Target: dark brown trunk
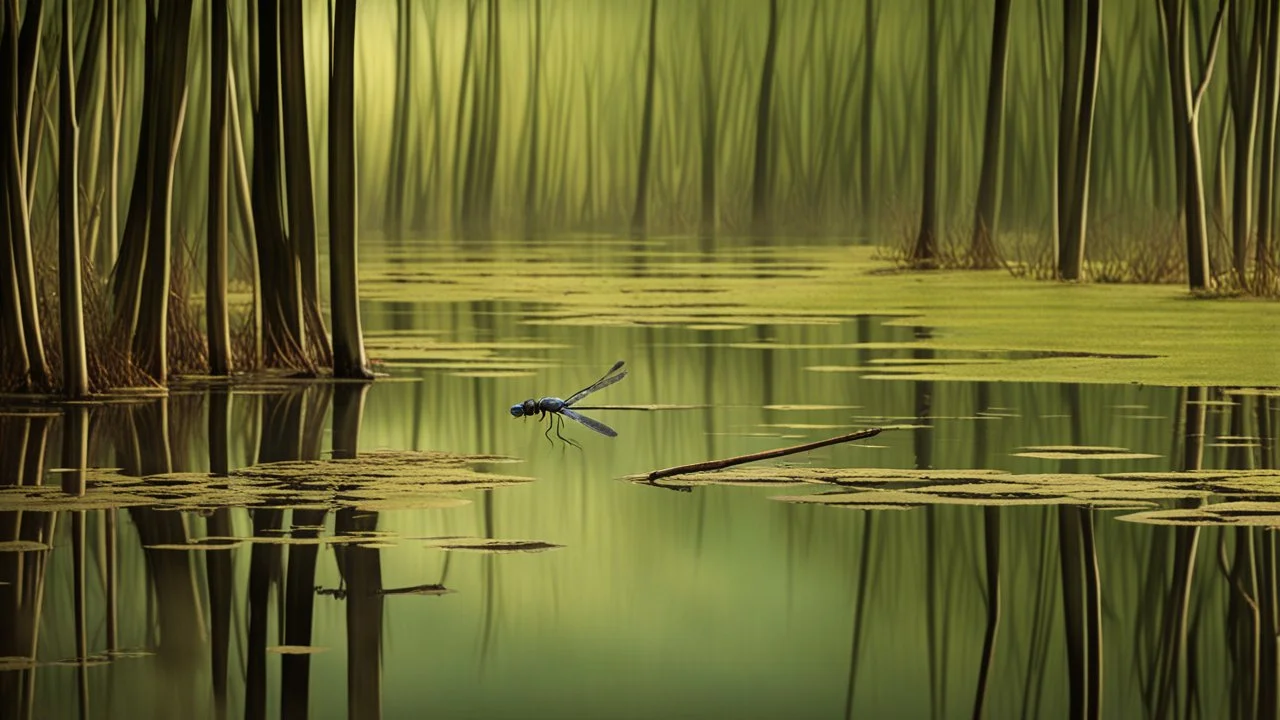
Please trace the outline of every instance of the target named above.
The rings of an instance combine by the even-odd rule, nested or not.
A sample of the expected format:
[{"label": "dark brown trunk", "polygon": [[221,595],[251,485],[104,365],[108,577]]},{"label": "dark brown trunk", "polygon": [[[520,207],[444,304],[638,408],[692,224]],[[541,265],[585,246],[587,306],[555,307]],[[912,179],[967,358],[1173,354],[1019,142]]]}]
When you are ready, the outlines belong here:
[{"label": "dark brown trunk", "polygon": [[209,166],[208,247],[206,262],[206,322],[210,372],[214,375],[228,375],[232,368],[231,345],[228,314],[227,281],[228,247],[227,204],[228,200],[227,183],[228,156],[227,147],[227,100],[229,91],[228,74],[229,54],[228,31],[229,20],[227,0],[211,0],[211,86]]},{"label": "dark brown trunk", "polygon": [[634,237],[641,238],[647,235],[649,176],[652,135],[653,101],[656,55],[656,22],[658,5],[657,0],[651,0],[649,19],[647,66],[645,78],[645,87],[641,126],[641,138],[636,196],[630,231]]},{"label": "dark brown trunk", "polygon": [[970,248],[970,263],[977,268],[995,267],[998,263],[996,244],[1002,161],[1004,96],[1007,71],[1008,29],[1011,0],[996,0],[991,57],[988,84],[988,93],[982,163],[974,225]]},{"label": "dark brown trunk", "polygon": [[937,217],[937,186],[939,123],[939,101],[938,72],[940,33],[937,4],[939,0],[928,0],[928,41],[926,67],[927,78],[926,133],[924,155],[922,201],[919,229],[911,255],[912,262],[918,266],[929,267],[936,261],[938,236]]},{"label": "dark brown trunk", "polygon": [[78,132],[75,76],[74,69],[74,28],[72,2],[63,0],[63,21],[60,57],[58,214],[59,218],[59,298],[62,350],[62,393],[67,397],[77,399],[87,396],[89,389],[84,326],[78,200]]},{"label": "dark brown trunk", "polygon": [[756,233],[765,234],[771,231],[770,195],[771,191],[771,132],[772,98],[777,51],[778,19],[777,0],[770,0],[768,30],[756,114],[756,128],[754,150],[754,168],[752,184],[752,217],[753,229]]}]

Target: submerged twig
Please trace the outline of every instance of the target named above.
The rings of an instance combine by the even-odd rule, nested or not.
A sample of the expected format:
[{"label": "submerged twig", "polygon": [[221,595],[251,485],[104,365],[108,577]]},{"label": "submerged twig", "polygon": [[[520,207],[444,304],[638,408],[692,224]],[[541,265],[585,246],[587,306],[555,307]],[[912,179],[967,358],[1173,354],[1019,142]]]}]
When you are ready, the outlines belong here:
[{"label": "submerged twig", "polygon": [[881,432],[882,428],[870,428],[836,437],[795,446],[717,460],[707,461],[666,468],[647,473],[646,480],[651,481],[673,476],[703,471],[717,470],[746,463],[786,456],[827,446],[873,437]]}]

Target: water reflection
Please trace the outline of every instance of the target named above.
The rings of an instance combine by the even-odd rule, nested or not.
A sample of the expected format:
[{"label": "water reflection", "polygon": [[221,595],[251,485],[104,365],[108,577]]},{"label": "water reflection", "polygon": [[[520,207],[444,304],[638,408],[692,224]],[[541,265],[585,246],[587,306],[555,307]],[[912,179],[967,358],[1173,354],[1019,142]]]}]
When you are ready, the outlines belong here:
[{"label": "water reflection", "polygon": [[[831,448],[792,460],[818,468],[862,466],[940,471],[972,468],[1055,474],[1276,468],[1277,398],[1218,389],[868,380],[857,372],[807,369],[946,357],[932,349],[875,345],[929,340],[928,330],[896,327],[868,317],[838,324],[707,329],[518,327],[506,307],[491,303],[411,315],[404,333],[466,324],[477,340],[517,337],[550,348],[600,348],[531,376],[465,376],[425,361],[375,385],[283,383],[252,388],[200,387],[136,403],[59,411],[7,410],[0,417],[0,482],[7,486],[59,485],[67,495],[48,511],[0,493],[0,657],[0,715],[7,717],[119,716],[252,717],[404,716],[428,708],[445,717],[856,716],[1037,716],[1064,708],[1073,716],[1275,715],[1279,603],[1274,532],[1244,525],[1166,527],[1114,521],[1115,511],[1081,504],[933,505],[914,510],[856,510],[776,502],[777,487],[697,486],[692,493],[663,492],[614,480],[631,472],[774,447],[863,424],[898,425],[864,446]],[[96,500],[92,467],[119,467],[129,476],[208,472],[210,487],[252,463],[345,458],[384,448],[515,455],[535,483],[461,491],[468,506],[368,510],[318,501],[312,489],[281,484],[266,503],[176,510],[162,502],[123,507]],[[670,411],[612,412],[617,440],[580,436],[584,450],[547,446],[540,429],[509,421],[505,408],[532,386],[564,387],[624,354],[634,375],[613,389],[618,403],[685,405]],[[420,538],[534,539],[565,546],[538,554],[444,551]],[[1027,453],[1047,446],[1120,448],[1124,453]],[[1160,505],[1194,510],[1209,498],[1189,491]],[[1278,498],[1261,489],[1240,496],[1268,503]],[[169,549],[199,539],[199,551]],[[361,490],[335,481],[335,494]]]}]

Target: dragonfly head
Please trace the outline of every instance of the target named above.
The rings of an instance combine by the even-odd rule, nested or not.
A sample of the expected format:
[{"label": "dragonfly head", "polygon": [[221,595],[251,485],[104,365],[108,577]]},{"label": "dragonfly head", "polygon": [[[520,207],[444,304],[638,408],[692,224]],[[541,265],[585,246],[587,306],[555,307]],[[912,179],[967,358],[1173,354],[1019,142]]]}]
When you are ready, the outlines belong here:
[{"label": "dragonfly head", "polygon": [[510,406],[510,414],[514,417],[520,417],[524,416],[524,408],[523,403],[518,403]]}]

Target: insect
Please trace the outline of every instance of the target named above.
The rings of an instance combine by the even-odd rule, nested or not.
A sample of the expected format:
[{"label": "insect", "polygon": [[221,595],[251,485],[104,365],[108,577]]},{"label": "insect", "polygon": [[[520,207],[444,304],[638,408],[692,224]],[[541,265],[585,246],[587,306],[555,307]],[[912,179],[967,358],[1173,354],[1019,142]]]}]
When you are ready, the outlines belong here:
[{"label": "insect", "polygon": [[577,443],[564,437],[560,431],[564,417],[569,418],[606,437],[617,437],[617,432],[607,425],[577,412],[570,408],[582,399],[595,392],[619,382],[628,374],[623,368],[625,362],[620,360],[613,365],[601,378],[565,399],[554,397],[531,398],[511,406],[510,412],[513,417],[530,417],[537,415],[539,419],[546,418],[552,419],[544,433],[550,442],[550,432],[554,423],[557,437],[566,443],[579,447]]}]

